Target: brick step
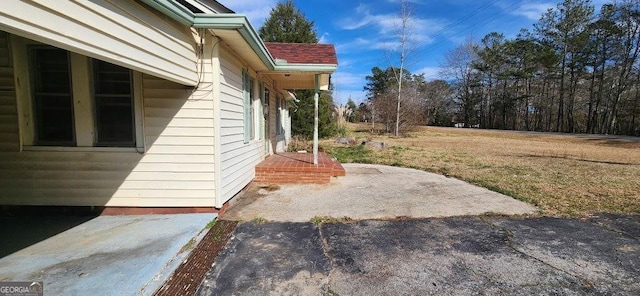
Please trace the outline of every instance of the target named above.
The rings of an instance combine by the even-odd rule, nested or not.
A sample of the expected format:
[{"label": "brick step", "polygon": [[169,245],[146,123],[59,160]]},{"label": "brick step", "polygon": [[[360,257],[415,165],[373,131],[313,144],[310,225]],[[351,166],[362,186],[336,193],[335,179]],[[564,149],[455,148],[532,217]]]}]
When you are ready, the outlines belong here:
[{"label": "brick step", "polygon": [[342,165],[328,157],[325,153],[320,153],[318,159],[319,163],[317,166],[313,164],[313,154],[285,153],[281,153],[269,157],[255,167],[255,171],[256,175],[254,181],[255,183],[268,184],[282,184],[291,183],[314,184],[325,184],[330,182],[332,177],[341,176],[345,176],[345,171]]},{"label": "brick step", "polygon": [[333,161],[333,166],[332,175],[333,177],[337,177],[346,176],[346,172],[343,166],[337,161]]},{"label": "brick step", "polygon": [[322,184],[329,183],[331,178],[331,172],[290,172],[273,170],[271,171],[262,171],[256,172],[256,176],[254,180],[255,183],[274,184],[292,184],[296,183],[317,184]]}]

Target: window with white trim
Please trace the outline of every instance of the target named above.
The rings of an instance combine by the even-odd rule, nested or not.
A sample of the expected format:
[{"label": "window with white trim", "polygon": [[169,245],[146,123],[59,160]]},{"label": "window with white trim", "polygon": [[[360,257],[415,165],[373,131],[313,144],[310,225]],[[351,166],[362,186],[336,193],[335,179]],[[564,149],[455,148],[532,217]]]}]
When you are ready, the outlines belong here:
[{"label": "window with white trim", "polygon": [[98,60],[93,60],[94,88],[94,93],[96,146],[135,147],[135,134],[133,93],[132,84],[132,71],[126,68],[122,67]]},{"label": "window with white trim", "polygon": [[46,146],[76,146],[74,127],[73,100],[71,81],[70,59],[67,51],[49,46],[33,46],[30,51],[33,75],[32,76],[33,116],[35,123],[35,144]]},{"label": "window with white trim", "polygon": [[25,145],[30,146],[84,147],[135,147],[141,136],[141,127],[136,127],[136,117],[141,118],[141,114],[136,113],[134,90],[134,76],[132,70],[103,61],[72,53],[60,48],[29,42],[24,51],[29,64],[27,68],[29,81],[30,97],[23,98],[30,101],[23,104],[31,112],[27,122],[21,126],[31,131],[25,140]]}]

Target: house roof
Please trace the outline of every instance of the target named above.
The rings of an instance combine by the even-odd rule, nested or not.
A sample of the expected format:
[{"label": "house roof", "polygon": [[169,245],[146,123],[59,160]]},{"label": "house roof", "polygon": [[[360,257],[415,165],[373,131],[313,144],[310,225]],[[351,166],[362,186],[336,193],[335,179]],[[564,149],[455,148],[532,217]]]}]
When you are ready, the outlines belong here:
[{"label": "house roof", "polygon": [[289,64],[308,64],[337,65],[338,63],[335,48],[333,44],[320,44],[298,43],[284,43],[264,42],[265,45],[274,59],[280,60],[284,60]]}]

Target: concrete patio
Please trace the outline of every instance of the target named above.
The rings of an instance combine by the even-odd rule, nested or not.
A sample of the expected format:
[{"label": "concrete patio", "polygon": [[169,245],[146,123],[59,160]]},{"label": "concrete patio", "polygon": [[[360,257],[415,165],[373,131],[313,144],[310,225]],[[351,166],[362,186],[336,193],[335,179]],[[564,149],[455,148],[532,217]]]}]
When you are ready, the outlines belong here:
[{"label": "concrete patio", "polygon": [[124,216],[76,217],[63,216],[53,217],[0,217],[0,281],[43,281],[45,295],[150,295],[158,288],[185,257],[203,234],[207,224],[218,216],[209,212],[208,214],[191,214]]},{"label": "concrete patio", "polygon": [[393,219],[399,217],[428,218],[487,214],[524,215],[537,213],[538,209],[531,205],[496,192],[455,179],[414,169],[365,164],[343,164],[347,175],[334,179],[328,184],[284,184],[262,188],[256,187],[238,198],[223,216],[224,219],[248,221],[258,218],[262,218],[271,221],[308,222],[311,218],[326,216],[337,218],[347,217],[355,220],[368,219]]}]

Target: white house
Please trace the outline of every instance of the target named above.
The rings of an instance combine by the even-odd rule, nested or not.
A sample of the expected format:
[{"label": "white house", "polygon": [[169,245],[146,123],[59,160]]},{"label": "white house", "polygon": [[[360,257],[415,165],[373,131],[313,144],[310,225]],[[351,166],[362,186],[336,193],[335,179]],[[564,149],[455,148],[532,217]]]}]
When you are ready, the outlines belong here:
[{"label": "white house", "polygon": [[254,167],[268,155],[286,148],[290,126],[287,102],[292,96],[289,91],[299,89],[327,89],[330,75],[338,65],[333,45],[263,43],[245,16],[236,14],[216,1],[204,0],[15,1],[7,0],[0,11],[0,206],[15,205],[129,207],[221,207],[254,179]]}]

